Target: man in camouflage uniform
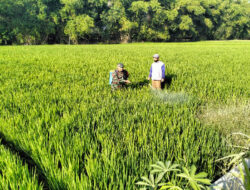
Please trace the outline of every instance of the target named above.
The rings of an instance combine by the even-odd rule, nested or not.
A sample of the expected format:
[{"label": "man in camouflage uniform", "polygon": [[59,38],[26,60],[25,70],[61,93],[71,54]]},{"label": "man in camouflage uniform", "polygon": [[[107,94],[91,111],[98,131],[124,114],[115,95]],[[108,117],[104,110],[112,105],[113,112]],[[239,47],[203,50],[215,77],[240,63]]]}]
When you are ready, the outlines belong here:
[{"label": "man in camouflage uniform", "polygon": [[124,87],[125,87],[126,84],[131,83],[128,79],[129,75],[129,73],[124,69],[124,65],[121,63],[120,62],[117,66],[117,70],[114,71],[112,75],[113,79],[112,80],[111,86],[112,90],[120,89]]}]

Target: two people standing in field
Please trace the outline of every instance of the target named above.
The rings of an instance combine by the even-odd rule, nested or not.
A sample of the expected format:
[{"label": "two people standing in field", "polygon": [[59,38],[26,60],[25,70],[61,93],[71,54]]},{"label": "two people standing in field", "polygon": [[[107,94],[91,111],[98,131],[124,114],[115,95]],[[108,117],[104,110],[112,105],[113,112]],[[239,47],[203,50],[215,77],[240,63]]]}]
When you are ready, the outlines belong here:
[{"label": "two people standing in field", "polygon": [[[157,90],[161,89],[161,85],[164,81],[165,79],[165,64],[159,60],[160,58],[159,54],[155,54],[153,57],[154,62],[153,62],[151,66],[150,71],[148,78],[148,80],[152,79],[152,88]],[[124,65],[121,63],[120,62],[117,66],[117,70],[115,70],[112,74],[111,86],[112,90],[119,89],[120,89],[126,86],[126,84],[132,83],[128,80],[129,75],[127,71],[124,69]]]}]

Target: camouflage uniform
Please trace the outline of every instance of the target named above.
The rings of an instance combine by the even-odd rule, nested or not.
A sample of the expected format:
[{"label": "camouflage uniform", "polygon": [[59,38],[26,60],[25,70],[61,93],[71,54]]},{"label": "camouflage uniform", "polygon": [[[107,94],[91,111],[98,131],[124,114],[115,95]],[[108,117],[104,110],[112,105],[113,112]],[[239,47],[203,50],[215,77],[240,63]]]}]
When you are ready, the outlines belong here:
[{"label": "camouflage uniform", "polygon": [[117,69],[115,72],[114,71],[112,75],[113,79],[111,85],[112,90],[120,89],[124,87],[125,87],[126,82],[124,81],[128,79],[129,75],[129,73],[125,70],[124,70],[120,72]]}]

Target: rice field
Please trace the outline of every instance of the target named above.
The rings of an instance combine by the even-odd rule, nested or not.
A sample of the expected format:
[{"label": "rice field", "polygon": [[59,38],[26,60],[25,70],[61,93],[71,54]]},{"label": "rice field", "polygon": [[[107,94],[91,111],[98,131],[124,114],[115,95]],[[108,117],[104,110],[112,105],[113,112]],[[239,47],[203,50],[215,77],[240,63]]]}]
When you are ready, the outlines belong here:
[{"label": "rice field", "polygon": [[[243,111],[249,109],[250,65],[250,41],[219,41],[217,42],[170,43],[151,43],[108,45],[87,45],[69,46],[65,45],[23,46],[0,46],[0,139],[4,141],[0,146],[0,188],[23,189],[140,189],[136,184],[142,175],[147,175],[150,165],[158,161],[163,161],[167,160],[188,167],[195,164],[198,171],[205,171],[211,180],[215,180],[221,173],[222,164],[214,161],[235,151],[226,145],[225,137],[231,132],[236,131],[250,134],[249,117],[249,112]],[[159,92],[152,91],[146,80],[152,61],[152,57],[154,53],[159,53],[162,61],[166,64],[166,84],[164,89]],[[130,75],[129,79],[132,83],[126,89],[112,92],[109,85],[109,71],[115,69],[118,62],[123,62]],[[236,125],[230,125],[230,115],[239,118]],[[182,187],[183,182],[173,177],[170,179]],[[31,159],[33,167],[27,167]],[[222,115],[220,107],[224,113],[231,113]],[[229,123],[229,127],[224,126]]]},{"label": "rice field", "polygon": [[3,145],[0,145],[0,172],[1,170],[0,179],[0,189],[24,189],[22,190],[29,189],[39,190],[43,189],[41,184],[40,186],[37,176],[38,177],[35,171],[33,170],[34,171],[29,170],[28,166],[25,162],[23,165],[22,159],[18,156],[4,147]]}]

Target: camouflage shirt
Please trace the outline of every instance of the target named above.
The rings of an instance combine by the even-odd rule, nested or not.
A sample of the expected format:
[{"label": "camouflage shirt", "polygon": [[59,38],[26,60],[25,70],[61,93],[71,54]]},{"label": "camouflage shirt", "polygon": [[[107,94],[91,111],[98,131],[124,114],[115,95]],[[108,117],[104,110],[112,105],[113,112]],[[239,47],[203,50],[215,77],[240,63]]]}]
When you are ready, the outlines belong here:
[{"label": "camouflage shirt", "polygon": [[111,85],[112,90],[113,89],[119,89],[125,86],[126,82],[125,84],[125,80],[127,80],[129,76],[129,73],[125,70],[124,70],[120,72],[117,69],[114,73],[113,71],[112,77],[113,77]]}]

